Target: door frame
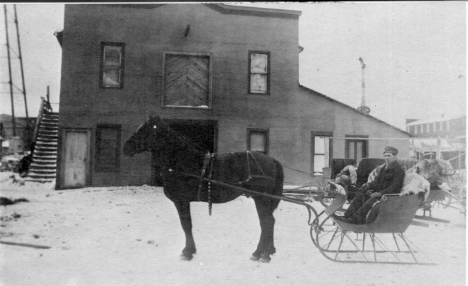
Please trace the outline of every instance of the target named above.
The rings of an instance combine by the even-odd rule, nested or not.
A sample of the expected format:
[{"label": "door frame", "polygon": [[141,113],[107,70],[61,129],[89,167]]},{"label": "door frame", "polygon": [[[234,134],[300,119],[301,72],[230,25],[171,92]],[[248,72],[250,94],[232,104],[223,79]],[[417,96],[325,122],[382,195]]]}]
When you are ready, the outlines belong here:
[{"label": "door frame", "polygon": [[67,151],[65,150],[66,146],[65,141],[67,132],[77,132],[86,133],[87,139],[87,149],[86,151],[88,155],[87,157],[88,159],[85,166],[86,170],[85,171],[86,180],[85,178],[85,187],[91,185],[91,169],[92,163],[91,148],[91,142],[92,128],[60,128],[58,138],[58,144],[57,169],[56,189],[70,189],[83,188],[81,187],[65,187],[64,181],[65,161],[65,156],[62,155]]}]

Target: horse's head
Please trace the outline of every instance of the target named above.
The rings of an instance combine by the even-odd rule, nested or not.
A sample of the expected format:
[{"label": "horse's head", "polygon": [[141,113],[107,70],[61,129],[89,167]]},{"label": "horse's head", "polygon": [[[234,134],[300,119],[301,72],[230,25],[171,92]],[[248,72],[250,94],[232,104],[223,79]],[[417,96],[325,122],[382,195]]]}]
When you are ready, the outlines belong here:
[{"label": "horse's head", "polygon": [[155,140],[154,140],[157,135],[158,131],[162,129],[164,123],[162,121],[159,117],[149,117],[149,119],[143,123],[125,143],[123,148],[123,152],[125,156],[132,156],[139,153],[146,151],[150,151],[154,149]]}]

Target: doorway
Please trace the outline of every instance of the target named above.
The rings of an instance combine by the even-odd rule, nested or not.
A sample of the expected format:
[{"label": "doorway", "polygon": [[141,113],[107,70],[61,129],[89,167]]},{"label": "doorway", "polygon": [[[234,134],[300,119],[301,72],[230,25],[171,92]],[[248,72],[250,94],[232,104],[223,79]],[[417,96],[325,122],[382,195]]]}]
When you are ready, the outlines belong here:
[{"label": "doorway", "polygon": [[61,188],[78,188],[85,187],[89,179],[89,175],[90,131],[86,129],[81,130],[77,129],[63,130],[62,160],[61,177]]}]

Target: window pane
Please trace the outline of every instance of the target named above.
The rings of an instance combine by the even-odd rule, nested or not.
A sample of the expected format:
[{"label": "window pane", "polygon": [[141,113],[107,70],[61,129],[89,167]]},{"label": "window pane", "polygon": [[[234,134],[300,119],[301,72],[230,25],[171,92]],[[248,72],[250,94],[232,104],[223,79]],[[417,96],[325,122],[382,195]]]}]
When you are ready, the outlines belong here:
[{"label": "window pane", "polygon": [[256,132],[252,132],[250,135],[250,149],[251,151],[255,151],[266,152],[266,136],[265,134]]},{"label": "window pane", "polygon": [[267,73],[267,63],[268,65],[267,55],[265,54],[260,54],[252,53],[251,56],[251,73]]},{"label": "window pane", "polygon": [[250,88],[252,93],[266,93],[267,89],[267,76],[262,74],[251,74],[251,86]]},{"label": "window pane", "polygon": [[103,71],[103,82],[104,86],[119,86],[120,82],[120,69],[115,69],[105,68]]},{"label": "window pane", "polygon": [[325,167],[325,156],[323,155],[315,155],[314,158],[314,173],[322,173],[323,171],[323,169],[321,168]]},{"label": "window pane", "polygon": [[315,136],[315,140],[314,144],[315,152],[313,153],[318,154],[325,154],[325,139],[322,137]]},{"label": "window pane", "polygon": [[120,65],[121,63],[121,47],[113,46],[105,46],[104,49],[104,58],[103,60],[105,65]]}]

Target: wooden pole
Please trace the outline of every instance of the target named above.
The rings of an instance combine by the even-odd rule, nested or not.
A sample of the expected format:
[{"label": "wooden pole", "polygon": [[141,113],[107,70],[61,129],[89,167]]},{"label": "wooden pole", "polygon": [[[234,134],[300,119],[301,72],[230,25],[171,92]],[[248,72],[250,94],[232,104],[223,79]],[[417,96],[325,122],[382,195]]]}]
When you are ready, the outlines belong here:
[{"label": "wooden pole", "polygon": [[25,80],[24,73],[22,56],[20,40],[19,32],[19,28],[18,24],[17,15],[16,4],[14,4],[15,23],[16,25],[17,35],[17,39],[19,56],[21,71],[22,81],[22,85],[24,98],[25,106],[26,118],[27,126],[29,126],[29,121],[28,110],[26,93]]},{"label": "wooden pole", "polygon": [[437,138],[437,144],[436,159],[441,159],[441,139],[439,135]]},{"label": "wooden pole", "polygon": [[6,37],[7,45],[6,43],[7,49],[8,60],[9,74],[9,79],[10,91],[11,101],[12,115],[13,133],[13,137],[16,137],[16,126],[14,108],[14,107],[13,86],[11,68],[10,45],[9,47],[9,43],[8,27],[7,14],[7,8],[5,3],[4,5],[5,23],[6,33]]}]

